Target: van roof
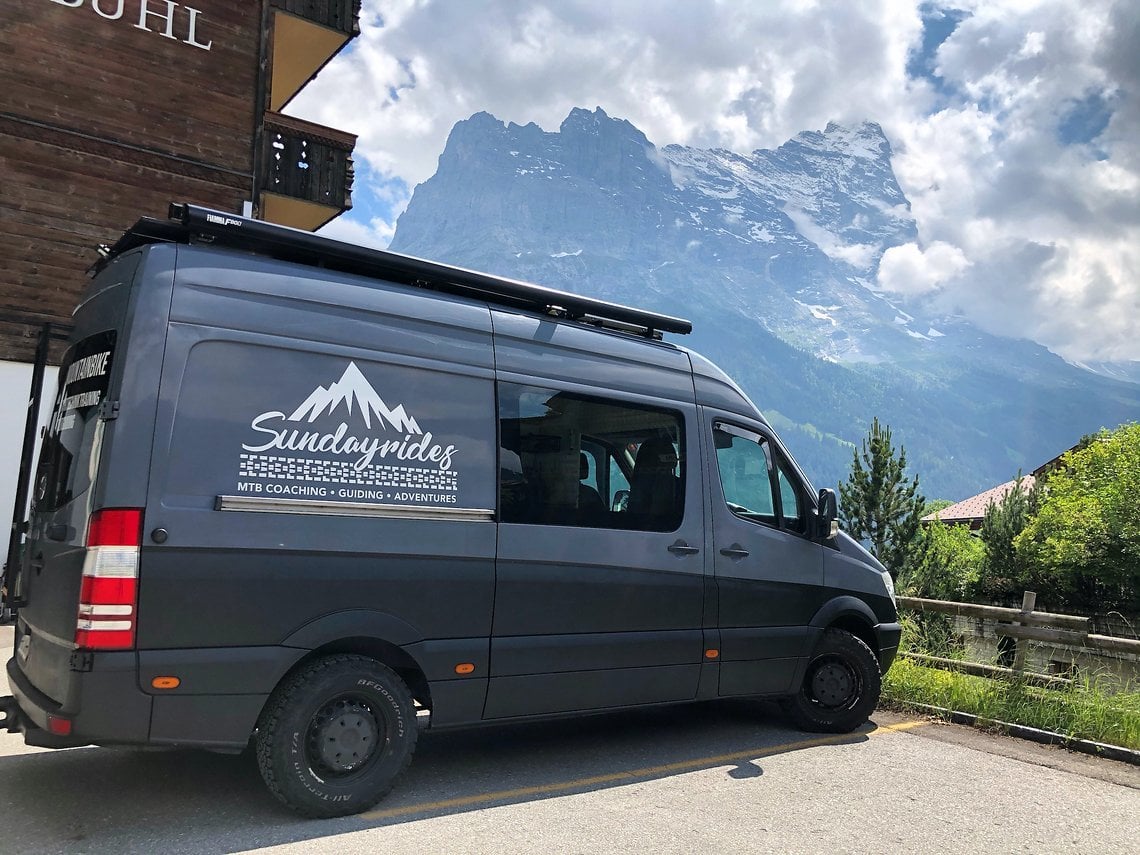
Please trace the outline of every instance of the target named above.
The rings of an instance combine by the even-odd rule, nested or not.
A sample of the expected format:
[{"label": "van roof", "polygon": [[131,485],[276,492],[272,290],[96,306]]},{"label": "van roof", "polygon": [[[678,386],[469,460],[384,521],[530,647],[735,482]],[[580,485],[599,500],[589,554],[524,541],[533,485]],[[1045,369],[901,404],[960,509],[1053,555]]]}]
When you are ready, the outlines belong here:
[{"label": "van roof", "polygon": [[653,339],[660,339],[663,332],[689,334],[693,326],[688,320],[564,292],[537,285],[387,251],[369,248],[258,220],[188,204],[171,203],[168,221],[143,217],[112,246],[99,248],[101,258],[88,272],[94,276],[115,256],[143,245],[165,242],[226,246],[292,262],[368,276],[444,292],[461,295]]}]

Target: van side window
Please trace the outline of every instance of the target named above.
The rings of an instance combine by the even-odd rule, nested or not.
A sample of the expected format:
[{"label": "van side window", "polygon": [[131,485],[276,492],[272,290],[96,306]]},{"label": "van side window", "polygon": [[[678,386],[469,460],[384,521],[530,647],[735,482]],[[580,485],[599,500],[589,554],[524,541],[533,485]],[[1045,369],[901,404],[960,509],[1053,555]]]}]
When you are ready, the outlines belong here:
[{"label": "van side window", "polygon": [[500,516],[501,522],[664,531],[678,529],[683,516],[685,470],[683,420],[679,412],[548,389],[512,384],[499,384],[500,452]]},{"label": "van side window", "polygon": [[746,519],[799,532],[803,530],[801,501],[796,479],[785,463],[776,458],[768,441],[758,434],[726,424],[718,424],[713,427],[719,475],[726,504],[734,515]]}]

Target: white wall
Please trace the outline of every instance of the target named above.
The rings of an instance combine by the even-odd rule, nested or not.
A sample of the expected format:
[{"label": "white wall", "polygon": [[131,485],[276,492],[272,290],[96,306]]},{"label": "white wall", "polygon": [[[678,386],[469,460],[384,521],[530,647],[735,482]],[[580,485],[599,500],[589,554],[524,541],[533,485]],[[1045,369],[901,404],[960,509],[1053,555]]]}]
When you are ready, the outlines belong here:
[{"label": "white wall", "polygon": [[[5,559],[14,505],[29,396],[32,371],[32,364],[0,361],[0,400],[6,403],[0,407],[0,512],[2,523],[3,538],[0,544],[0,564]],[[46,425],[54,399],[58,372],[56,366],[48,366],[45,371],[40,408],[40,427]],[[39,446],[37,429],[37,456]]]}]

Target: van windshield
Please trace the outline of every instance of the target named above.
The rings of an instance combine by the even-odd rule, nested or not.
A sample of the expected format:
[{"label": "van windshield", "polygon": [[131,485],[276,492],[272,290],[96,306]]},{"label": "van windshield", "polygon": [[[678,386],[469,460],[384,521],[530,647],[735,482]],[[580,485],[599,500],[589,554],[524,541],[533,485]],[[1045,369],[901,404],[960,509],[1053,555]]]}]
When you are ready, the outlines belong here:
[{"label": "van windshield", "polygon": [[47,427],[35,483],[35,507],[37,511],[53,511],[65,505],[84,493],[90,487],[97,458],[95,452],[99,431],[99,409],[108,392],[116,340],[116,331],[110,330],[88,337],[69,348],[60,366],[58,391],[50,422]]}]

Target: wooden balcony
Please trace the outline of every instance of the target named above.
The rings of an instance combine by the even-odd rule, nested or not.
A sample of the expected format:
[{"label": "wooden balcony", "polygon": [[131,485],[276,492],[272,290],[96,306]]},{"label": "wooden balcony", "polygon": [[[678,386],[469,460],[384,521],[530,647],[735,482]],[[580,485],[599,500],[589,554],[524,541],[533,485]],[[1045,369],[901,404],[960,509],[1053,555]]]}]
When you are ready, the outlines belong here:
[{"label": "wooden balcony", "polygon": [[260,215],[263,220],[306,230],[315,230],[352,206],[351,194],[354,177],[352,155],[356,140],[354,135],[280,114],[266,113],[263,135],[263,176],[259,190]]},{"label": "wooden balcony", "polygon": [[271,0],[271,21],[269,110],[275,112],[283,108],[309,80],[353,38],[359,34],[359,14],[361,0]]}]

